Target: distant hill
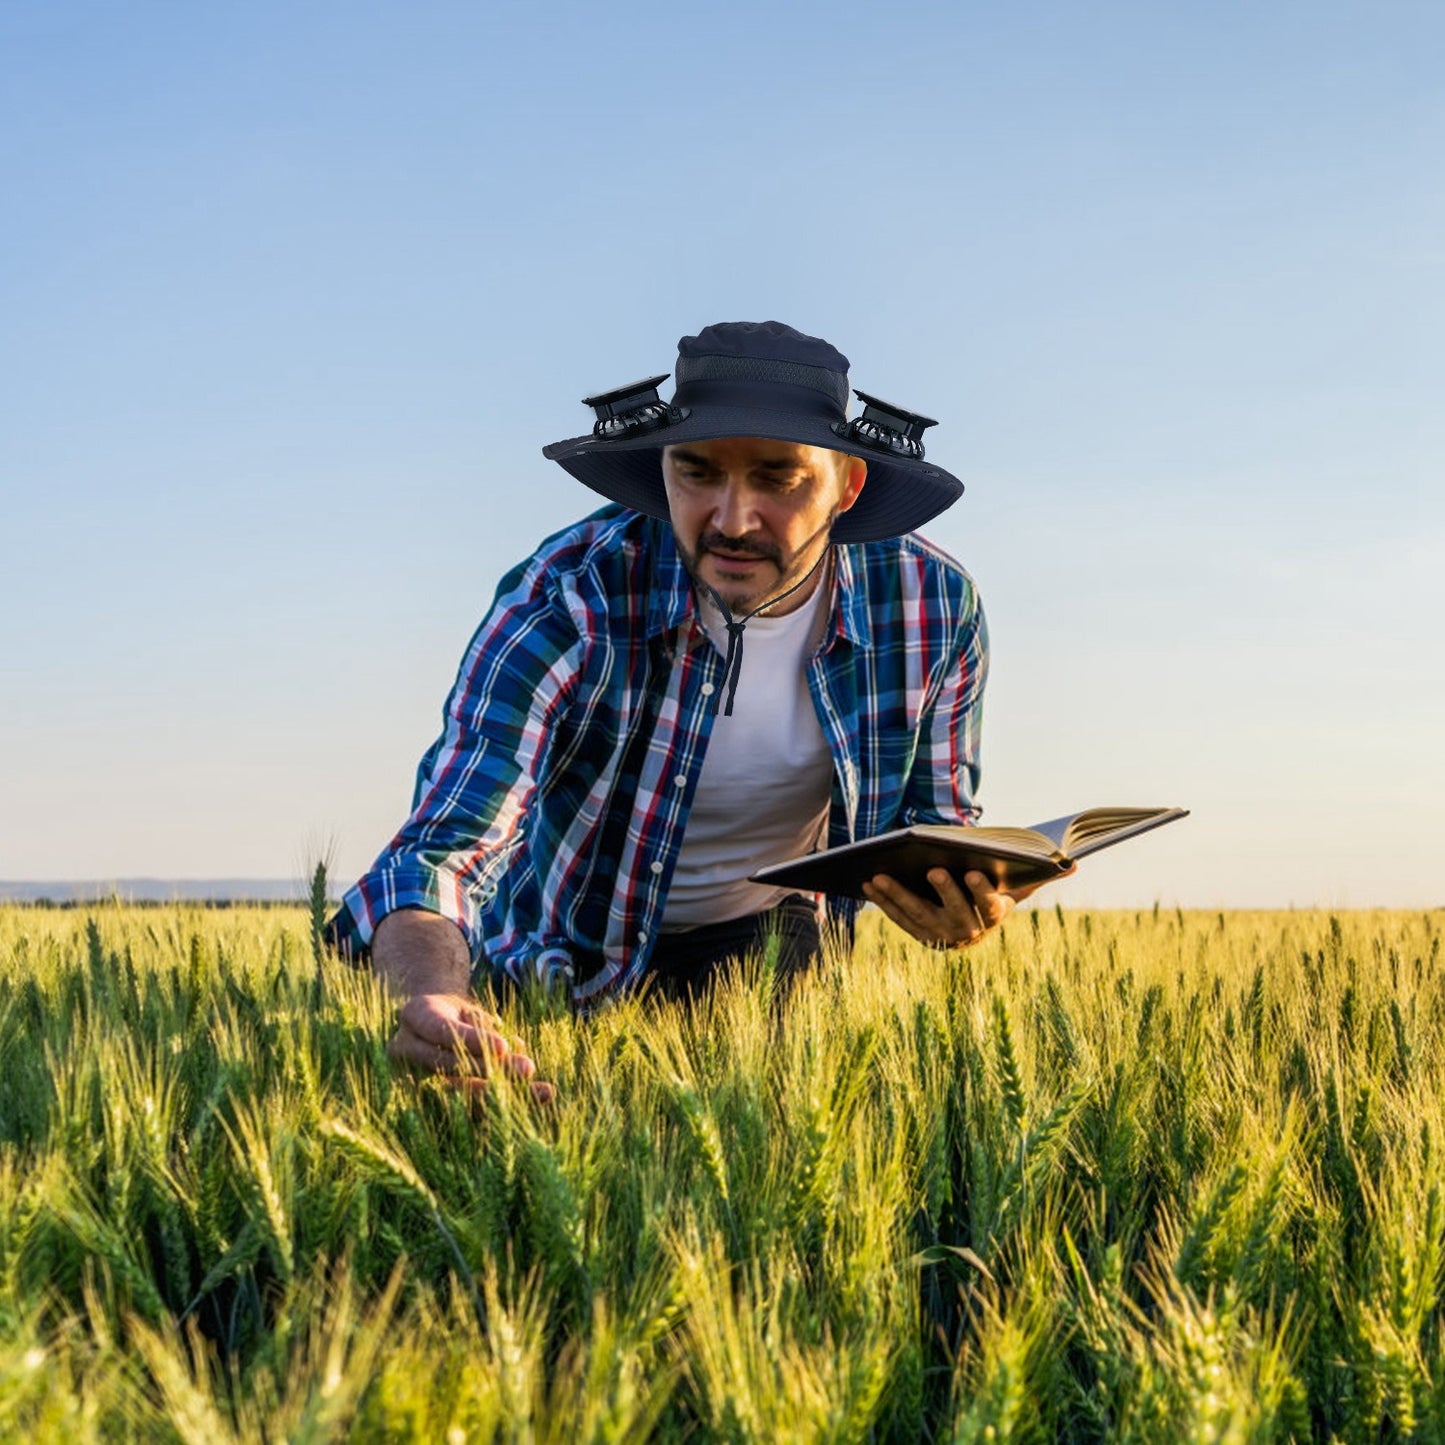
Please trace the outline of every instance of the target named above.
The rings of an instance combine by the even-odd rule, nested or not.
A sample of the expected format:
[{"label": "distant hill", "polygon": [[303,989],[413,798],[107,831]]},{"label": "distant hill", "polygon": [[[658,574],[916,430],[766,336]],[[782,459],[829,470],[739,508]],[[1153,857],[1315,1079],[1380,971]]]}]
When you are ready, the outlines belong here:
[{"label": "distant hill", "polygon": [[301,902],[305,896],[305,884],[299,879],[269,879],[247,878],[190,879],[120,878],[111,880],[78,880],[0,881],[0,901],[75,903],[110,899],[114,897],[133,902],[208,901],[236,901]]}]

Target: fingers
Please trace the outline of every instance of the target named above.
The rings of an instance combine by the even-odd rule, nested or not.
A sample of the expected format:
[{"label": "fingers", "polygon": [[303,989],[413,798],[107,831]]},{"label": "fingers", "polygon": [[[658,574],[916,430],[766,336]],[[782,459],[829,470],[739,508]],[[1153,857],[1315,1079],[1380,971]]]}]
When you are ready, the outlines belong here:
[{"label": "fingers", "polygon": [[965,947],[977,942],[1006,917],[1015,904],[1008,894],[998,891],[986,876],[974,870],[965,876],[966,891],[944,868],[931,869],[927,878],[937,897],[937,904],[915,894],[887,875],[879,875],[863,886],[864,897],[878,905],[888,918],[917,939],[934,947]]},{"label": "fingers", "polygon": [[500,1031],[502,1020],[467,999],[446,994],[419,994],[407,1000],[399,1014],[399,1032],[405,1032],[428,1044],[462,1050],[479,1058],[505,1057],[509,1050],[508,1042]]},{"label": "fingers", "polygon": [[887,875],[879,875],[862,886],[866,898],[877,905],[889,919],[914,937],[925,943],[937,943],[936,930],[925,912],[933,912],[926,903]]},{"label": "fingers", "polygon": [[[432,1043],[399,1030],[388,1045],[388,1054],[392,1061],[424,1072],[468,1073],[481,1078],[492,1071],[493,1061],[452,1045]],[[518,1046],[495,1059],[495,1064],[517,1078],[530,1079],[536,1072],[535,1062],[520,1050]]]},{"label": "fingers", "polygon": [[394,1063],[419,1073],[437,1076],[449,1083],[467,1079],[466,1089],[472,1093],[485,1086],[487,1075],[500,1068],[516,1079],[529,1081],[534,1097],[550,1099],[555,1095],[552,1085],[534,1079],[536,1064],[525,1052],[521,1040],[509,1040],[502,1032],[502,1020],[472,1001],[456,995],[424,994],[407,999],[398,1015],[398,1029],[388,1045],[388,1055]]},{"label": "fingers", "polygon": [[[957,916],[976,915],[973,899],[963,891],[953,877],[944,868],[936,868],[929,871],[928,879],[938,898],[940,904],[945,911]],[[972,872],[967,877],[966,881],[983,876]]]},{"label": "fingers", "polygon": [[972,907],[984,931],[991,929],[1001,924],[1015,905],[1015,899],[1008,892],[997,890],[991,880],[980,872],[972,871],[964,878],[970,892]]},{"label": "fingers", "polygon": [[919,941],[934,947],[953,947],[971,942],[982,930],[973,909],[945,870],[940,869],[930,872],[929,881],[940,899],[936,904],[914,893],[887,875],[879,875],[863,886],[865,897],[877,904],[888,918]]}]

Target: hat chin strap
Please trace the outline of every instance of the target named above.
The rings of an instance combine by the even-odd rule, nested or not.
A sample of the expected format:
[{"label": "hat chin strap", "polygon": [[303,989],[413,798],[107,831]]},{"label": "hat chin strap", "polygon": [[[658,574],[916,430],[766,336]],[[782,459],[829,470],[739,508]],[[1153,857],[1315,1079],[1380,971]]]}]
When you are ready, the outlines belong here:
[{"label": "hat chin strap", "polygon": [[[782,592],[762,603],[742,618],[735,618],[725,601],[713,586],[694,574],[694,580],[707,590],[722,616],[728,635],[728,647],[724,665],[725,703],[722,707],[723,715],[731,715],[740,675],[743,653],[743,634],[746,623],[762,612],[795,593],[811,579],[829,555],[830,547],[825,545],[816,561],[800,579]],[[826,523],[805,542],[804,547],[810,544],[816,537],[830,529],[836,516],[831,514]],[[715,713],[722,699],[719,693],[719,701],[714,703]]]}]

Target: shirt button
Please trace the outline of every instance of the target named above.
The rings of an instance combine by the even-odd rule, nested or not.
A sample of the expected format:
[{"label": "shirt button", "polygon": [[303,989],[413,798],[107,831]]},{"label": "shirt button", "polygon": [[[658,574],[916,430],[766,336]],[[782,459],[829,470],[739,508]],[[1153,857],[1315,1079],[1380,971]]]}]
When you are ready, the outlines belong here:
[{"label": "shirt button", "polygon": [[687,781],[686,775],[682,774],[674,775],[673,782],[674,786],[680,788],[685,786]]},{"label": "shirt button", "polygon": [[641,945],[645,945],[648,939],[648,935],[646,931],[639,931],[637,935],[637,942]]},{"label": "shirt button", "polygon": [[664,864],[660,861],[653,861],[650,866],[652,873],[656,875],[662,873],[664,869]]},{"label": "shirt button", "polygon": [[700,691],[702,695],[706,697],[712,696],[715,690],[714,685],[706,682],[701,685]]}]

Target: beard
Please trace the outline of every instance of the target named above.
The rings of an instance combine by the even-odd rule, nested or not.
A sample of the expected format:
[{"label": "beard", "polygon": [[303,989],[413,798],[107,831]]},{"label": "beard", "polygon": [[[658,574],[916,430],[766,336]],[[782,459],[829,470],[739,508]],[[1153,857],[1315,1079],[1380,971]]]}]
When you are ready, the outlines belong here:
[{"label": "beard", "polygon": [[[776,543],[763,539],[731,538],[717,531],[706,531],[699,536],[695,552],[689,549],[677,538],[678,551],[689,574],[706,589],[716,592],[735,616],[760,610],[798,584],[820,558],[808,559],[808,554],[819,537],[827,535],[837,513],[830,513],[825,523],[788,557]],[[760,564],[752,576],[727,578],[711,568],[706,576],[700,570],[702,563],[710,556],[723,565],[730,560]]]}]

